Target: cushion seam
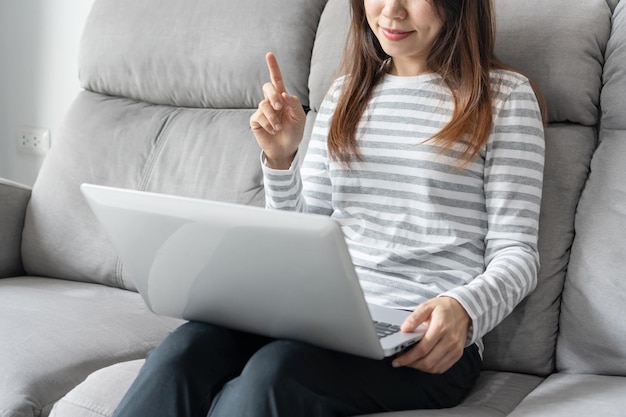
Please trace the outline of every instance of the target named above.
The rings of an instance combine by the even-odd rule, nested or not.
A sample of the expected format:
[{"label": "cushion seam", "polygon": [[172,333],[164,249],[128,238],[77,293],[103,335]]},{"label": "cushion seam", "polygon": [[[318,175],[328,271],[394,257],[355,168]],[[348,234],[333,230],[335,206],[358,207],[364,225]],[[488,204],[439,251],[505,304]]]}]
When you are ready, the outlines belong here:
[{"label": "cushion seam", "polygon": [[61,400],[61,401],[65,401],[70,404],[92,412],[96,413],[101,416],[105,417],[109,417],[110,416],[104,412],[106,411],[102,410],[99,410],[90,406],[76,401],[66,397]]}]

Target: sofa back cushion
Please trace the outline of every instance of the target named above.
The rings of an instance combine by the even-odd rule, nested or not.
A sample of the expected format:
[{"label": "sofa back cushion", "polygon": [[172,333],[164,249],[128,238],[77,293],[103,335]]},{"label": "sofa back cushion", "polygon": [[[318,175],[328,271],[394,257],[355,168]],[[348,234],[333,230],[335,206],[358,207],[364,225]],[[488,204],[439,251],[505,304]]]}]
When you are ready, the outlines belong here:
[{"label": "sofa back cushion", "polygon": [[553,371],[561,293],[570,256],[570,250],[574,235],[574,218],[579,198],[589,171],[590,162],[597,140],[598,107],[602,82],[603,53],[609,37],[611,9],[605,0],[588,0],[583,2],[530,0],[522,2],[515,0],[496,0],[498,23],[497,54],[503,61],[525,72],[538,84],[547,101],[549,125],[546,130],[546,155],[542,209],[540,221],[539,244],[541,263],[537,288],[508,318],[485,338],[485,368],[515,371],[545,375]]},{"label": "sofa back cushion", "polygon": [[269,78],[264,57],[266,51],[277,52],[289,90],[308,104],[308,74],[315,33],[325,0],[278,0],[267,3],[254,0],[172,2],[165,0],[96,0],[85,27],[80,54],[80,79],[85,91],[80,94],[69,111],[35,183],[25,222],[22,252],[25,269],[29,274],[92,282],[134,289],[108,240],[90,212],[79,190],[79,185],[84,182],[255,205],[264,205],[259,157],[260,150],[249,128],[249,118],[263,96],[261,87]]},{"label": "sofa back cushion", "polygon": [[325,0],[275,0],[268,2],[248,0],[219,1],[193,0],[182,3],[165,0],[97,0],[93,6],[83,36],[80,54],[80,80],[86,89],[113,96],[126,97],[151,103],[183,107],[220,108],[255,108],[262,98],[261,85],[269,80],[265,63],[265,53],[272,50],[279,57],[288,90],[308,104],[307,78],[312,46],[319,19]]},{"label": "sofa back cushion", "polygon": [[611,37],[607,47],[604,74],[604,86],[601,98],[602,115],[599,146],[593,157],[591,172],[579,205],[576,220],[576,234],[563,295],[561,319],[561,329],[558,340],[557,365],[560,371],[572,373],[585,373],[626,376],[626,322],[624,318],[624,301],[626,297],[626,276],[624,272],[624,263],[626,227],[626,127],[626,72],[626,4],[623,0],[615,10]]}]

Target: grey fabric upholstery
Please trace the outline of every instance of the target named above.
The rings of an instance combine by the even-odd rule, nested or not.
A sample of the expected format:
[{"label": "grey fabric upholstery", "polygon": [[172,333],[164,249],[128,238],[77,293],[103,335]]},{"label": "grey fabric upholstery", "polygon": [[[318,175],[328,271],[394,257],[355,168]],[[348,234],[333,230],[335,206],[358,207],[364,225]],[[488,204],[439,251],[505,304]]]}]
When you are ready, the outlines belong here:
[{"label": "grey fabric upholstery", "polygon": [[22,230],[24,225],[25,209],[30,198],[31,192],[30,188],[5,180],[0,180],[0,278],[5,277],[9,277],[23,274],[21,251]]},{"label": "grey fabric upholstery", "polygon": [[559,370],[571,373],[588,373],[626,376],[626,323],[624,319],[624,301],[626,297],[626,278],[623,265],[624,251],[626,192],[626,102],[623,97],[626,92],[626,3],[621,2],[615,11],[611,39],[607,48],[602,99],[603,116],[601,121],[600,144],[594,155],[589,178],[579,204],[576,220],[576,234],[563,295],[560,331],[557,348],[557,363]]},{"label": "grey fabric upholstery", "polygon": [[316,35],[312,56],[309,80],[310,98],[310,106],[312,110],[317,111],[330,85],[338,74],[341,58],[344,51],[350,19],[349,1],[342,1],[330,0],[326,6],[320,20]]},{"label": "grey fabric upholstery", "polygon": [[0,417],[37,417],[42,410],[49,411],[54,403],[91,372],[122,360],[143,358],[148,350],[179,324],[178,320],[157,317],[149,311],[137,293],[99,285],[36,277],[17,277],[0,280],[0,328],[2,332],[0,339]]},{"label": "grey fabric upholstery", "polygon": [[[125,97],[151,103],[188,107],[217,108],[255,108],[263,97],[260,87],[268,79],[264,56],[267,51],[274,51],[281,59],[280,63],[290,92],[308,104],[307,78],[314,38],[318,23],[325,1],[301,0],[276,0],[269,2],[260,2],[253,0],[238,0],[235,6],[230,2],[212,2],[194,0],[181,7],[164,0],[136,0],[132,2],[120,0],[95,3],[86,26],[80,60],[80,75],[82,84],[86,89],[109,95]],[[234,12],[237,19],[222,19]],[[119,18],[113,20],[108,17],[114,14]]]},{"label": "grey fabric upholstery", "polygon": [[622,377],[616,377],[596,375],[578,375],[556,374],[551,376],[535,390],[511,413],[509,417],[552,417],[557,416],[580,417],[598,416],[607,417],[621,417],[625,415],[626,405],[626,379]]},{"label": "grey fabric upholstery", "polygon": [[626,87],[624,71],[624,62],[626,59],[626,5],[622,1],[619,6],[615,11],[612,21],[612,33],[606,49],[606,61],[603,74],[603,81],[604,87],[602,91],[602,116],[601,127],[604,131],[617,130],[623,131],[626,130],[626,118],[624,117],[626,105],[623,100],[626,95]]},{"label": "grey fabric upholstery", "polygon": [[122,362],[100,369],[92,374],[55,405],[52,415],[62,417],[94,417],[111,416],[125,393],[132,383],[144,362],[143,358],[126,362]]},{"label": "grey fabric upholstery", "polygon": [[612,11],[615,9],[618,4],[620,0],[607,0],[607,2]]},{"label": "grey fabric upholstery", "polygon": [[568,121],[594,127],[598,120],[598,107],[602,82],[603,53],[609,36],[611,15],[611,11],[605,0],[588,0],[581,2],[530,0],[524,2],[524,7],[520,7],[520,2],[510,0],[496,1],[498,21],[497,46],[497,53],[504,62],[527,73],[539,86],[546,97],[550,122],[564,122]]}]

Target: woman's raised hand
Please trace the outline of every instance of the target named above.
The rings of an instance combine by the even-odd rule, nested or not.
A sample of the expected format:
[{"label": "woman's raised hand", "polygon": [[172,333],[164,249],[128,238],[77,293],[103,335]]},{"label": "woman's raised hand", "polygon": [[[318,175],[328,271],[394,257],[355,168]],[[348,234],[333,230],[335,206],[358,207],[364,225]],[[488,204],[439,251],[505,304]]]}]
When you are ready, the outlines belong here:
[{"label": "woman's raised hand", "polygon": [[306,115],[298,98],[287,93],[278,62],[273,53],[267,53],[266,59],[271,81],[263,86],[264,99],[259,103],[257,111],[250,117],[250,126],[256,138],[266,157],[266,163],[270,168],[279,169],[288,169],[292,162],[303,137]]}]

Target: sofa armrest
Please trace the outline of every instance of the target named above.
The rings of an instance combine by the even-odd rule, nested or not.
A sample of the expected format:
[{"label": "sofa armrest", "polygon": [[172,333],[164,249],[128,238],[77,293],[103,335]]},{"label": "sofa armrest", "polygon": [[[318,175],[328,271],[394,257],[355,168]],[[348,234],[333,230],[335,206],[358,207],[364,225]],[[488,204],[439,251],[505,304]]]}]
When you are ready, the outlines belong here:
[{"label": "sofa armrest", "polygon": [[20,275],[24,275],[21,256],[21,244],[26,208],[31,196],[31,188],[17,183],[0,178],[0,278]]}]

